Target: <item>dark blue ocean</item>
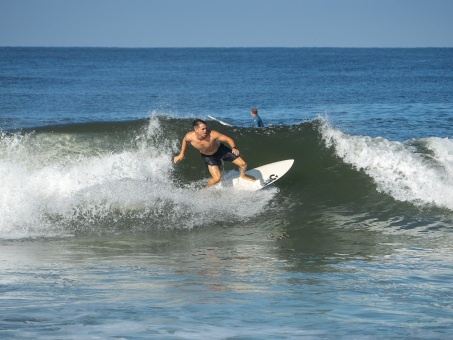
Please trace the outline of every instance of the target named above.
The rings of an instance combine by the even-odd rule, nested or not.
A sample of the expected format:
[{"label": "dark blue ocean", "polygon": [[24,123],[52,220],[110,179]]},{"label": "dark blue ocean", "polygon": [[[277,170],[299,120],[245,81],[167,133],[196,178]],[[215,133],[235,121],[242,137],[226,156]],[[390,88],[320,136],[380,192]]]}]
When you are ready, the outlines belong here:
[{"label": "dark blue ocean", "polygon": [[[453,324],[453,49],[227,48],[110,49],[106,48],[4,48],[0,48],[0,325],[0,338],[8,339],[452,339]],[[257,192],[203,188],[209,175],[197,151],[190,147],[182,164],[171,163],[195,117],[207,120],[208,126],[233,138],[250,168],[285,159],[295,159],[292,169],[274,184]],[[250,108],[257,107],[266,127],[262,129],[251,128]],[[208,114],[232,125],[227,127],[209,118]],[[235,168],[227,163],[220,169],[226,174]]]}]

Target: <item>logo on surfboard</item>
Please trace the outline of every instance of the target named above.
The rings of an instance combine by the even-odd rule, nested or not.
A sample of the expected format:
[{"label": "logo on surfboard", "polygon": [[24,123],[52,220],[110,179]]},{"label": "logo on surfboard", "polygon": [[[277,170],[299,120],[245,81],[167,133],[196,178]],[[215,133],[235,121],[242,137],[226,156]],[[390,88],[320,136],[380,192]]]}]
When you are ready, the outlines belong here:
[{"label": "logo on surfboard", "polygon": [[264,185],[266,185],[270,183],[271,183],[279,178],[279,176],[275,174],[271,174],[267,180],[265,182],[264,180]]}]

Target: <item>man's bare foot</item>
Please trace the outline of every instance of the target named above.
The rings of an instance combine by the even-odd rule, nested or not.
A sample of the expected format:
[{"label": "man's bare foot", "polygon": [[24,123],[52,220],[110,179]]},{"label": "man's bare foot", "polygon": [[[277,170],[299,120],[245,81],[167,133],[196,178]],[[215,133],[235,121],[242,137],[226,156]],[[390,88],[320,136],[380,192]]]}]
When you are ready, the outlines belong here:
[{"label": "man's bare foot", "polygon": [[247,175],[243,174],[245,175],[242,175],[239,177],[245,180],[252,181],[256,181],[255,177]]}]

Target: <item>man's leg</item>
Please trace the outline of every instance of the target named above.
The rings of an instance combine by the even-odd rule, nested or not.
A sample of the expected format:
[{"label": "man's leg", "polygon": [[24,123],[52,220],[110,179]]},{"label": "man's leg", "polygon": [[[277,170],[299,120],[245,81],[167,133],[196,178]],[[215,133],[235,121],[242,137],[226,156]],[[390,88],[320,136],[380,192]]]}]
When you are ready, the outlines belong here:
[{"label": "man's leg", "polygon": [[207,186],[208,187],[209,187],[216,184],[220,181],[221,177],[221,173],[219,167],[216,165],[208,165],[208,170],[210,174],[213,177],[208,181]]},{"label": "man's leg", "polygon": [[240,177],[246,180],[253,181],[257,180],[252,176],[246,175],[245,173],[247,169],[247,165],[244,160],[240,157],[239,157],[232,162],[239,167]]}]

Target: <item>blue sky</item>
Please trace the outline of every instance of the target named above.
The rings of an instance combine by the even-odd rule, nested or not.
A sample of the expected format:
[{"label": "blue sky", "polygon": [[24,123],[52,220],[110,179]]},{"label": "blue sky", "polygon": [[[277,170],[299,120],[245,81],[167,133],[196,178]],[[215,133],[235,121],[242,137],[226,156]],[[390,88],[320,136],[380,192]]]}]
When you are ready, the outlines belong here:
[{"label": "blue sky", "polygon": [[0,0],[0,46],[139,47],[453,47],[453,0],[213,0]]}]

